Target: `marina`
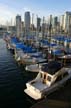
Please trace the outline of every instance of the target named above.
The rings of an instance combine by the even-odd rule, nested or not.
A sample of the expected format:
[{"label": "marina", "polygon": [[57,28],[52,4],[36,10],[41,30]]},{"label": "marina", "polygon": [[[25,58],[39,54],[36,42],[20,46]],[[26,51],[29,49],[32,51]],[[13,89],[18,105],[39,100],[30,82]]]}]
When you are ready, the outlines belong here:
[{"label": "marina", "polygon": [[[0,54],[0,62],[1,66],[0,71],[0,78],[1,76],[2,80],[0,79],[1,86],[0,84],[1,90],[0,88],[1,92],[1,96],[2,98],[1,102],[1,106],[3,106],[3,108],[7,106],[14,106],[12,105],[16,106],[18,106],[16,105],[21,106],[21,108],[25,106],[23,105],[26,104],[25,108],[29,108],[34,105],[35,105],[36,101],[34,101],[30,99],[29,100],[29,96],[27,99],[27,95],[22,91],[26,88],[26,84],[28,80],[33,80],[31,79],[35,78],[36,75],[33,75],[36,73],[32,73],[28,72],[23,68],[23,69],[20,67],[19,66],[13,57],[13,56],[10,51],[6,49],[6,45],[4,41],[1,38],[0,41],[0,45],[1,43],[0,50],[4,49]],[[71,102],[70,93],[71,86],[70,79],[66,85],[65,85],[60,89],[55,92],[54,92],[49,95],[48,95],[46,99],[48,100],[49,99],[60,99],[60,101],[64,100],[70,102]],[[60,96],[57,95],[60,93]],[[5,79],[5,80],[2,79],[6,78]],[[3,70],[4,72],[1,71]],[[10,79],[11,76],[11,81]],[[12,67],[13,65],[13,69]],[[4,87],[4,91],[3,89]],[[25,101],[24,99],[25,97]],[[28,101],[28,105],[27,103]],[[32,75],[29,75],[30,74]],[[14,82],[15,81],[17,82]]]},{"label": "marina", "polygon": [[[0,108],[17,107],[18,108],[71,108],[71,12],[67,11],[62,15],[60,16],[53,16],[51,13],[47,18],[43,16],[43,17],[40,18],[41,12],[39,11],[40,12],[39,16],[34,14],[29,11],[24,11],[24,16],[23,20],[21,14],[17,14],[13,20],[12,24],[12,19],[4,25],[0,25],[0,76]],[[28,2],[25,3],[29,3],[29,0]],[[23,4],[25,1],[23,2],[22,0]]]}]

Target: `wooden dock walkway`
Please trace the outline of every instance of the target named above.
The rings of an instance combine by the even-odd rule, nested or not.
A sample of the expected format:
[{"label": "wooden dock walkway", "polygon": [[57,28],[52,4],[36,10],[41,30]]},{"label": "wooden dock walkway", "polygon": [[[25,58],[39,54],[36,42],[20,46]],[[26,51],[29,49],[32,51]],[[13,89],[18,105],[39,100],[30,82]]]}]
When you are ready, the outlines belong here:
[{"label": "wooden dock walkway", "polygon": [[44,99],[46,100],[43,100],[37,103],[33,106],[30,108],[71,108],[71,103],[63,101],[57,100],[50,100]]}]

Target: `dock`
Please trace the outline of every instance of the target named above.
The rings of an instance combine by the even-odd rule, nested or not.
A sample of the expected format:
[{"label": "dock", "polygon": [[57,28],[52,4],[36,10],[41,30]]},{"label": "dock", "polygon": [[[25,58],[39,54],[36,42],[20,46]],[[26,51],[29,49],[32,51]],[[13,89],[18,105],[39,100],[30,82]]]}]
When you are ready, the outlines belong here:
[{"label": "dock", "polygon": [[64,102],[66,101],[56,100],[49,100],[45,99],[37,103],[33,106],[30,108],[71,108],[71,103],[67,102],[68,101]]}]

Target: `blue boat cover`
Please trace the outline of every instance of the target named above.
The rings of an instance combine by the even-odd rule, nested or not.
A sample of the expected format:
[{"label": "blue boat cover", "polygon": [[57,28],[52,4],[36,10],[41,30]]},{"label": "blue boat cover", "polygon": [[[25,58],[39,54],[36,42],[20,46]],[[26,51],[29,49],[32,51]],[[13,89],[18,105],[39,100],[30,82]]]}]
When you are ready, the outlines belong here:
[{"label": "blue boat cover", "polygon": [[20,42],[18,38],[14,37],[11,38],[11,43],[16,43]]},{"label": "blue boat cover", "polygon": [[34,49],[30,46],[27,46],[23,48],[23,51],[26,53],[35,53],[36,51],[36,49]]},{"label": "blue boat cover", "polygon": [[46,40],[41,40],[40,42],[44,44],[45,45],[49,45],[49,42]]},{"label": "blue boat cover", "polygon": [[18,50],[18,48],[22,49],[27,48],[25,47],[27,46],[22,43],[16,43],[16,47]]},{"label": "blue boat cover", "polygon": [[66,42],[71,42],[71,39],[65,39]]},{"label": "blue boat cover", "polygon": [[58,45],[55,43],[51,43],[50,45],[51,47],[56,46]]},{"label": "blue boat cover", "polygon": [[34,49],[30,46],[24,45],[24,43],[23,43],[19,42],[21,43],[16,43],[16,47],[17,49],[21,49],[26,53],[35,53],[36,51],[36,49]]},{"label": "blue boat cover", "polygon": [[30,36],[26,36],[26,40],[33,39],[35,39],[35,36],[28,35]]},{"label": "blue boat cover", "polygon": [[37,54],[39,55],[35,54],[34,54],[30,57],[41,58],[43,57],[42,53]]},{"label": "blue boat cover", "polygon": [[63,54],[63,51],[61,50],[56,50],[51,52],[53,53],[51,54],[58,55]]}]

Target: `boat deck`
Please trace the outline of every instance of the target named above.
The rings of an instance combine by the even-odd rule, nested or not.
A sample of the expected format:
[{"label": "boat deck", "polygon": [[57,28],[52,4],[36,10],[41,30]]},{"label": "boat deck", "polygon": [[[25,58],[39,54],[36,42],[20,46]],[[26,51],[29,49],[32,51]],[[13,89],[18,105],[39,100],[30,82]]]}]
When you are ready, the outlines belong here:
[{"label": "boat deck", "polygon": [[39,89],[41,91],[49,87],[41,81],[37,81],[35,84],[35,82],[31,85],[37,89]]}]

